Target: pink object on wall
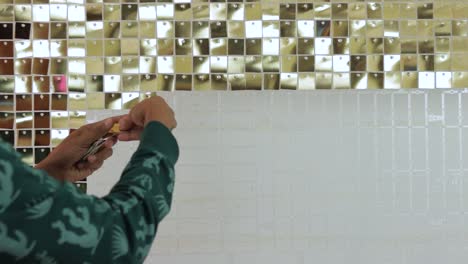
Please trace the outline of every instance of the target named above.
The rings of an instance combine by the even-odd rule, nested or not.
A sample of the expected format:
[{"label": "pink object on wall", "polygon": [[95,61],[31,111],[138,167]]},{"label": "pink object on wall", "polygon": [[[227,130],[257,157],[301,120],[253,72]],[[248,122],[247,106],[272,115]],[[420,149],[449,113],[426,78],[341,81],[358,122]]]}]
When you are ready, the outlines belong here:
[{"label": "pink object on wall", "polygon": [[63,74],[62,76],[56,76],[53,78],[55,90],[55,92],[67,92],[67,87],[66,78]]}]

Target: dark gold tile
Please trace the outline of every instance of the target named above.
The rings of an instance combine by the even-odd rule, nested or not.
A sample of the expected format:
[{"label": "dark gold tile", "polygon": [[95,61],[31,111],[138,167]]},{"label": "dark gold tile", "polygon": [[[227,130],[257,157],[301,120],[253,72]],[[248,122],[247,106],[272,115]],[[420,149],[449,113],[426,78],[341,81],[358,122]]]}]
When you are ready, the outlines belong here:
[{"label": "dark gold tile", "polygon": [[412,88],[418,88],[418,80],[419,82],[418,73],[416,72],[404,72],[403,74],[402,72],[401,88],[411,89]]},{"label": "dark gold tile", "polygon": [[435,32],[434,29],[433,21],[429,21],[426,20],[422,21],[418,21],[418,32],[417,36],[422,37],[427,37],[425,38],[433,37]]},{"label": "dark gold tile", "polygon": [[316,81],[315,85],[316,89],[332,89],[333,87],[333,75],[330,73],[316,73],[316,77],[315,81]]},{"label": "dark gold tile", "polygon": [[[262,74],[256,73],[248,73],[250,74],[245,74],[246,84],[246,89],[249,90],[261,90],[262,88],[262,83],[263,77],[262,79]],[[267,86],[263,86],[265,90]],[[270,76],[273,74],[267,74]]]},{"label": "dark gold tile", "polygon": [[281,68],[282,72],[296,72],[298,68],[298,65],[297,56],[282,56],[281,59]]},{"label": "dark gold tile", "polygon": [[313,3],[301,3],[297,5],[297,19],[302,20],[310,20],[314,18],[314,10]]},{"label": "dark gold tile", "polygon": [[466,19],[466,12],[468,12],[468,4],[465,2],[459,1],[461,2],[455,2],[457,3],[451,5],[453,9],[452,10],[453,18],[458,19]]},{"label": "dark gold tile", "polygon": [[16,115],[15,121],[16,129],[31,129],[33,126],[33,116],[32,112],[17,112]]},{"label": "dark gold tile", "polygon": [[[37,128],[50,129],[51,125],[50,124],[50,112],[36,112],[34,114],[34,128]],[[48,107],[47,111],[50,109]]]},{"label": "dark gold tile", "polygon": [[383,38],[371,38],[367,39],[367,53],[370,54],[382,54],[384,51],[384,42]]},{"label": "dark gold tile", "polygon": [[254,72],[258,73],[262,72],[262,57],[260,56],[247,56],[245,60],[246,65],[245,66],[245,71],[248,72]]},{"label": "dark gold tile", "polygon": [[313,55],[314,53],[314,43],[315,43],[314,39],[308,38],[305,38],[301,39],[297,39],[297,43],[294,39],[282,39],[281,46],[281,53],[285,55],[288,54],[295,54],[296,52],[296,46],[297,48],[297,52],[298,54],[307,55]]},{"label": "dark gold tile", "polygon": [[[210,54],[215,56],[226,55],[227,55],[227,50],[228,44],[227,39],[223,38],[212,38],[214,39],[210,39]],[[190,44],[190,42],[187,43]]]},{"label": "dark gold tile", "polygon": [[370,19],[378,19],[382,18],[382,5],[383,4],[374,2],[375,3],[368,3],[367,6],[367,17]]},{"label": "dark gold tile", "polygon": [[113,22],[104,22],[104,38],[119,38],[120,36],[120,22],[116,21],[111,21]]},{"label": "dark gold tile", "polygon": [[245,19],[248,20],[261,20],[262,18],[262,7],[260,3],[247,3],[245,6]]},{"label": "dark gold tile", "polygon": [[0,75],[14,75],[14,60],[12,59],[0,59]]},{"label": "dark gold tile", "polygon": [[244,90],[247,88],[246,84],[246,80],[244,74],[232,74],[228,76],[228,86],[230,90]]},{"label": "dark gold tile", "polygon": [[[4,130],[0,131],[0,138],[5,142],[9,143],[10,145],[14,145],[15,143],[15,131],[13,130]],[[0,128],[1,126],[1,117],[0,118]],[[1,115],[1,113],[0,112],[0,117]]]},{"label": "dark gold tile", "polygon": [[337,38],[333,39],[333,54],[350,54],[350,45],[349,38]]},{"label": "dark gold tile", "polygon": [[403,38],[399,41],[401,41],[401,48],[402,54],[413,54],[417,53],[418,45],[418,40],[413,38]]},{"label": "dark gold tile", "polygon": [[127,74],[135,74],[139,73],[139,64],[140,62],[138,57],[122,57],[122,73]]},{"label": "dark gold tile", "polygon": [[227,25],[225,21],[217,21],[215,22],[211,22],[210,25],[210,33],[212,38],[222,38],[227,37]]},{"label": "dark gold tile", "polygon": [[211,84],[210,75],[206,74],[197,74],[199,75],[194,75],[193,82],[193,89],[196,90],[200,91],[201,90],[210,90],[211,88]]},{"label": "dark gold tile", "polygon": [[[263,75],[263,89],[268,90],[278,90],[280,87],[280,75],[278,74],[267,74]],[[262,81],[262,75],[247,75],[247,89],[252,90],[257,90],[261,89]]]},{"label": "dark gold tile", "polygon": [[174,89],[175,76],[172,74],[161,74],[163,75],[158,75],[158,77],[156,80],[157,82],[156,89],[160,91],[173,91]]},{"label": "dark gold tile", "polygon": [[228,26],[228,37],[231,38],[245,38],[246,36],[246,32],[245,23],[241,21],[228,21],[227,28]]},{"label": "dark gold tile", "polygon": [[86,124],[86,112],[84,111],[71,111],[73,112],[69,112],[69,117],[70,121],[69,122],[69,127],[75,129],[77,129]]},{"label": "dark gold tile", "polygon": [[68,27],[67,23],[61,22],[52,22],[50,25],[50,38],[53,39],[66,39],[67,37]]},{"label": "dark gold tile", "polygon": [[365,38],[353,37],[350,41],[350,53],[353,54],[366,54],[367,49],[366,40]]},{"label": "dark gold tile", "polygon": [[15,120],[15,116],[13,113],[5,112],[0,112],[0,128],[3,129],[12,129],[14,128]]},{"label": "dark gold tile", "polygon": [[314,57],[312,56],[300,56],[298,59],[298,71],[301,72],[312,72],[316,69],[314,69],[315,64]]},{"label": "dark gold tile", "polygon": [[87,109],[87,106],[86,93],[69,93],[68,106],[68,110],[74,111],[78,110],[79,111],[83,111]]},{"label": "dark gold tile", "polygon": [[243,55],[245,52],[245,44],[244,39],[229,39],[228,42],[228,54],[231,55]]},{"label": "dark gold tile", "polygon": [[104,109],[105,107],[105,100],[104,93],[92,92],[91,93],[87,93],[86,100],[87,98],[87,106],[89,110],[97,110]]},{"label": "dark gold tile", "polygon": [[[86,55],[89,56],[103,56],[104,54],[104,45],[102,40],[88,40],[86,43]],[[135,47],[133,46],[132,46],[133,48]]]},{"label": "dark gold tile", "polygon": [[367,61],[366,57],[357,55],[359,56],[351,56],[351,61],[350,63],[351,67],[351,71],[357,72],[358,71],[366,71],[367,67]]},{"label": "dark gold tile", "polygon": [[417,3],[407,2],[405,3],[400,4],[400,17],[406,19],[416,19],[417,17]]},{"label": "dark gold tile", "polygon": [[335,19],[347,19],[348,17],[348,4],[344,3],[334,3],[336,4],[332,4],[332,18]]},{"label": "dark gold tile", "polygon": [[452,69],[452,58],[450,54],[437,54],[434,59],[435,61],[435,70],[438,71],[451,71]]},{"label": "dark gold tile", "polygon": [[402,58],[402,71],[417,71],[418,69],[418,57],[415,55],[403,55]]},{"label": "dark gold tile", "polygon": [[389,38],[385,38],[384,41],[384,53],[387,54],[401,54],[401,45],[400,40],[399,38],[395,38],[391,37]]},{"label": "dark gold tile", "polygon": [[34,142],[34,146],[49,146],[50,144],[50,130],[35,130]]},{"label": "dark gold tile", "polygon": [[348,21],[342,20],[337,20],[339,21],[334,21],[332,24],[332,36],[337,37],[348,37],[349,35],[349,28]]},{"label": "dark gold tile", "polygon": [[16,78],[12,76],[2,76],[0,79],[0,92],[5,93],[11,93],[15,92],[15,82]]},{"label": "dark gold tile", "polygon": [[121,31],[122,37],[127,38],[137,38],[139,34],[138,22],[134,21],[125,21],[127,22],[122,21],[121,26]]},{"label": "dark gold tile", "polygon": [[32,88],[34,93],[48,93],[50,90],[50,80],[49,76],[34,76],[33,79]]},{"label": "dark gold tile", "polygon": [[14,50],[13,41],[9,40],[7,41],[0,41],[0,57],[13,57],[14,55]]},{"label": "dark gold tile", "polygon": [[330,21],[322,20],[320,21],[316,21],[315,27],[316,29],[316,34],[314,34],[318,37],[327,37],[331,36],[331,25]]},{"label": "dark gold tile", "polygon": [[68,95],[66,94],[52,94],[51,99],[51,110],[67,110],[67,101]]},{"label": "dark gold tile", "polygon": [[192,90],[192,75],[188,74],[178,74],[177,76],[176,74],[175,86],[175,90],[190,91]]},{"label": "dark gold tile", "polygon": [[367,17],[367,7],[365,3],[353,2],[351,3],[349,3],[349,11],[348,9],[349,16],[348,14],[349,19],[357,20],[360,19],[366,19]]},{"label": "dark gold tile", "polygon": [[33,60],[33,64],[32,73],[34,74],[43,75],[47,75],[49,70],[49,65],[50,59],[36,58]]},{"label": "dark gold tile", "polygon": [[[32,35],[31,32],[31,24],[29,23],[16,23],[15,26],[15,38],[18,39],[30,39]],[[9,29],[4,27],[2,28],[3,34],[7,33],[8,30]],[[40,34],[35,34],[34,37],[36,38],[40,38]],[[44,37],[47,38],[47,36]]]},{"label": "dark gold tile", "polygon": [[[34,23],[33,26],[33,34],[32,34],[34,39],[48,39],[49,37],[49,30],[50,24],[48,23]],[[28,36],[27,38],[29,38]],[[21,29],[21,26],[20,27]],[[29,37],[29,34],[28,35]]]},{"label": "dark gold tile", "polygon": [[48,156],[50,152],[50,148],[36,148],[34,152],[35,160],[34,159],[35,164],[37,164],[41,162],[43,160]]},{"label": "dark gold tile", "polygon": [[264,56],[262,60],[263,60],[263,66],[262,64],[263,72],[267,73],[270,72],[280,72],[280,57],[278,56]]},{"label": "dark gold tile", "polygon": [[30,94],[17,94],[16,97],[15,106],[16,104],[16,111],[31,111],[32,109],[32,95]]},{"label": "dark gold tile", "polygon": [[383,89],[384,87],[384,73],[380,72],[369,72],[368,75],[368,84],[367,82],[368,89]]},{"label": "dark gold tile", "polygon": [[174,18],[177,20],[191,20],[192,18],[192,4],[190,3],[176,3],[174,7]]},{"label": "dark gold tile", "polygon": [[0,96],[0,111],[4,112],[5,111],[14,111],[15,107],[15,99],[13,94],[3,94],[1,95]]},{"label": "dark gold tile", "polygon": [[296,21],[281,21],[280,24],[280,37],[285,38],[293,38],[297,36],[297,25]]}]

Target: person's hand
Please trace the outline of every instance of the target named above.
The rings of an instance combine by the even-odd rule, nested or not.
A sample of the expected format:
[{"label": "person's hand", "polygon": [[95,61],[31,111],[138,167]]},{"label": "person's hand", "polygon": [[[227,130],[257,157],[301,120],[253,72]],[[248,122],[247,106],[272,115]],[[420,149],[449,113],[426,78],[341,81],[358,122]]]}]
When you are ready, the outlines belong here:
[{"label": "person's hand", "polygon": [[120,119],[119,126],[120,132],[118,138],[119,140],[123,141],[140,140],[140,135],[147,123],[153,121],[157,121],[161,123],[171,130],[177,126],[174,113],[173,111],[162,98],[158,96],[155,96],[144,100],[132,108],[129,114],[124,116]]},{"label": "person's hand", "polygon": [[59,180],[65,180],[73,182],[84,179],[101,167],[104,161],[112,155],[112,147],[117,141],[116,137],[111,138],[104,144],[102,149],[95,154],[90,156],[84,161],[80,161],[87,151],[93,142],[107,134],[114,124],[120,120],[121,116],[111,118],[98,122],[85,125],[74,131],[64,140],[42,161],[36,165],[36,169],[41,169],[47,171],[49,175]]}]

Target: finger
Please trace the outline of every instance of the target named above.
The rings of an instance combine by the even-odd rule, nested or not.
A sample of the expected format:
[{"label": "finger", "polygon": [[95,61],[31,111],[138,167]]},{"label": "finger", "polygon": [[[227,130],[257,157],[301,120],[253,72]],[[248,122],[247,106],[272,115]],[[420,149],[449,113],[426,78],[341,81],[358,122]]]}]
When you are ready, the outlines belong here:
[{"label": "finger", "polygon": [[126,115],[120,119],[119,122],[119,129],[122,131],[126,131],[131,129],[131,128],[135,126],[131,119],[132,118],[128,115]]},{"label": "finger", "polygon": [[109,118],[112,120],[113,124],[118,122],[127,115],[118,115],[120,116],[115,116]]},{"label": "finger", "polygon": [[78,169],[88,175],[90,175],[95,171],[102,167],[104,161],[97,161],[93,163],[85,162],[82,167],[78,167]]},{"label": "finger", "polygon": [[109,118],[104,120],[86,125],[79,128],[75,133],[74,131],[76,138],[76,142],[81,145],[88,145],[102,137],[111,129],[114,123],[112,118]]},{"label": "finger", "polygon": [[90,155],[87,160],[91,165],[97,163],[102,162],[112,156],[113,152],[112,148],[104,148],[100,150],[100,151],[93,155]]},{"label": "finger", "polygon": [[108,139],[106,141],[103,146],[106,148],[111,148],[116,144],[118,140],[117,136],[113,136]]},{"label": "finger", "polygon": [[142,132],[144,128],[138,127],[135,128],[129,131],[120,132],[118,136],[118,140],[123,141],[128,141],[139,140]]}]

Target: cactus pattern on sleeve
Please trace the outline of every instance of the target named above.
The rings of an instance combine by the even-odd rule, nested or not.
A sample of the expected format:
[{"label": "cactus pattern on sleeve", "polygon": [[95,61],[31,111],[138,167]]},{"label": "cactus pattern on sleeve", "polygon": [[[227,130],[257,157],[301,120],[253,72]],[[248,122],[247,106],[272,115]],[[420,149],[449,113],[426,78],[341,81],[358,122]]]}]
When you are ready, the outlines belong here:
[{"label": "cactus pattern on sleeve", "polygon": [[[0,241],[3,241],[0,245],[0,252],[6,253],[14,257],[18,260],[22,259],[32,251],[36,244],[36,241],[28,242],[28,238],[26,236],[22,231],[18,230],[13,230],[9,231],[6,224],[0,222]],[[15,234],[11,236],[7,233],[12,233],[11,232]]]},{"label": "cactus pattern on sleeve", "polygon": [[[98,229],[96,226],[91,223],[90,224],[89,211],[87,207],[78,207],[75,212],[69,208],[64,208],[62,214],[69,220],[64,222],[60,220],[52,223],[52,227],[60,231],[60,235],[58,241],[59,244],[68,243],[72,244],[77,245],[83,248],[90,248],[93,255],[98,244],[101,239],[104,232],[103,228]],[[84,233],[80,235],[76,232],[75,233],[72,228],[79,229]],[[70,225],[70,229],[68,229],[66,224]]]},{"label": "cactus pattern on sleeve", "polygon": [[128,242],[124,232],[121,227],[117,226],[116,225],[113,229],[112,242],[112,257],[114,261],[121,257],[126,255],[127,253],[128,255],[129,247]]},{"label": "cactus pattern on sleeve", "polygon": [[[169,213],[172,199],[172,190],[174,186],[174,166],[178,156],[178,146],[170,131],[161,124],[154,122],[145,127],[140,145],[110,193],[101,198],[84,194],[74,184],[67,182],[59,182],[51,177],[44,171],[34,169],[21,162],[19,155],[0,141],[0,264],[20,263],[54,264],[65,263],[69,264],[100,263],[143,263],[154,241],[159,222]],[[157,135],[161,138],[155,138],[147,135]]]},{"label": "cactus pattern on sleeve", "polygon": [[13,177],[13,169],[12,165],[8,162],[4,160],[0,160],[0,175],[1,173],[0,180],[0,213],[4,212],[18,197],[21,191],[14,188]]},{"label": "cactus pattern on sleeve", "polygon": [[52,207],[53,203],[53,199],[52,197],[48,197],[41,202],[27,209],[26,210],[27,214],[28,214],[27,218],[30,219],[36,219],[44,216],[49,212]]}]

